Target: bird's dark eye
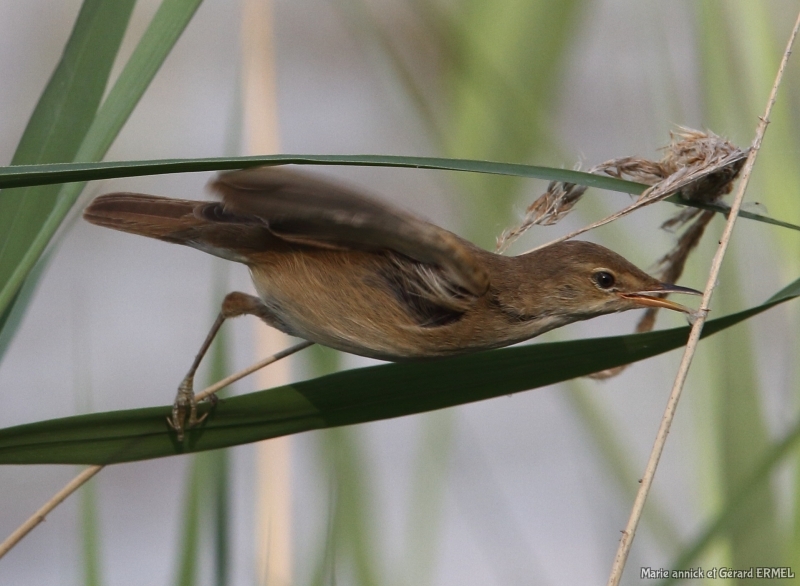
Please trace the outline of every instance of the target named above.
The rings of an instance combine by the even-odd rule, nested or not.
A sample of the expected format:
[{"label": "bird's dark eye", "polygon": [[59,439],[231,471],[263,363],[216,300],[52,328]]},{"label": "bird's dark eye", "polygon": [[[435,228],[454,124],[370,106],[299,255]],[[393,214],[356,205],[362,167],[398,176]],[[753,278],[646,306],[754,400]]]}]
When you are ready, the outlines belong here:
[{"label": "bird's dark eye", "polygon": [[615,283],[615,278],[613,274],[607,271],[597,271],[592,276],[594,281],[600,288],[604,289],[608,289],[612,287]]}]

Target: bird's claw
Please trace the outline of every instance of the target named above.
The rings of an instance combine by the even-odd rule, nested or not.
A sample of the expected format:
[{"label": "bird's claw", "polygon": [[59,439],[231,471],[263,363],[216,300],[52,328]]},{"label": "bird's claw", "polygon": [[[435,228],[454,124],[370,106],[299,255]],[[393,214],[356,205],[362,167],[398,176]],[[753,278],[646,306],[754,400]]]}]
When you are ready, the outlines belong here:
[{"label": "bird's claw", "polygon": [[184,431],[198,425],[204,421],[208,415],[208,412],[198,417],[197,414],[197,402],[194,395],[193,388],[193,377],[187,377],[182,381],[173,404],[171,416],[167,418],[167,422],[170,427],[177,432],[177,441],[182,442],[184,438]]}]

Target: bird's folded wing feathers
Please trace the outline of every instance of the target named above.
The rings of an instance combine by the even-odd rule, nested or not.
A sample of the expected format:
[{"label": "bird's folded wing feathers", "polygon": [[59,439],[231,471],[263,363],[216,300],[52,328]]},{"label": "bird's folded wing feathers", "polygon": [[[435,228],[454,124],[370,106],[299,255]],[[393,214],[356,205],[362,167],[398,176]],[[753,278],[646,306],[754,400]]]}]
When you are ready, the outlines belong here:
[{"label": "bird's folded wing feathers", "polygon": [[488,289],[489,279],[470,245],[452,233],[396,208],[336,184],[280,169],[258,168],[221,174],[210,186],[223,196],[227,211],[260,217],[276,235],[287,240],[313,245],[372,250],[387,250],[394,251],[417,261],[440,266],[454,283],[475,295],[482,295]]}]

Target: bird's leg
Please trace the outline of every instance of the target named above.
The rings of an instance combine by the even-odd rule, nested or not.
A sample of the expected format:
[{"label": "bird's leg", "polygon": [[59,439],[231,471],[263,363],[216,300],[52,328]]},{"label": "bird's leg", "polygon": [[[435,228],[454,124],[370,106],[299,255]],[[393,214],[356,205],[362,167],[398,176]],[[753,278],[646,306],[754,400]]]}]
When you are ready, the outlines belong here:
[{"label": "bird's leg", "polygon": [[259,298],[240,292],[232,292],[227,295],[223,301],[220,313],[211,328],[203,344],[197,354],[188,372],[179,386],[172,410],[172,415],[166,419],[169,426],[176,431],[178,441],[182,441],[184,436],[184,430],[194,427],[200,423],[207,417],[207,413],[199,417],[197,415],[197,403],[194,397],[193,384],[195,373],[212,342],[225,320],[242,315],[254,315],[263,319],[268,322],[273,321],[268,308]]}]

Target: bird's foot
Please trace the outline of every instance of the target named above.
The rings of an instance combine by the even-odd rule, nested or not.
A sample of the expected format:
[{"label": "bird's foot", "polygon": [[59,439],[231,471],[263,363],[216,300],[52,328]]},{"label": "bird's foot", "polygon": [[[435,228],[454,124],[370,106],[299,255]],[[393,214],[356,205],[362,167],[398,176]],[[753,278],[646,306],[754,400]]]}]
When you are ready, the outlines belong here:
[{"label": "bird's foot", "polygon": [[206,419],[207,413],[199,417],[197,415],[197,402],[194,395],[193,388],[193,376],[187,376],[180,385],[173,406],[171,416],[167,418],[167,422],[170,427],[177,432],[177,441],[182,442],[184,438],[184,434],[185,430],[196,426]]}]

